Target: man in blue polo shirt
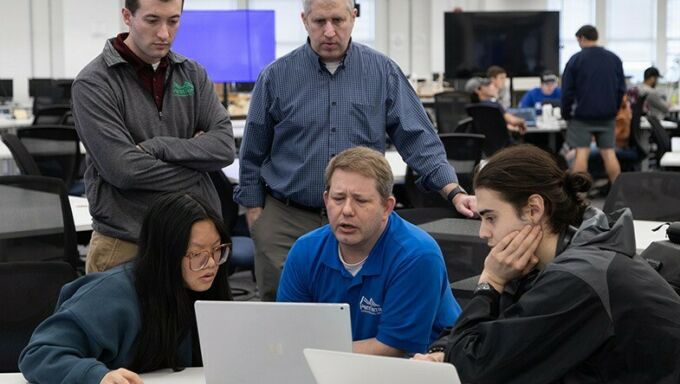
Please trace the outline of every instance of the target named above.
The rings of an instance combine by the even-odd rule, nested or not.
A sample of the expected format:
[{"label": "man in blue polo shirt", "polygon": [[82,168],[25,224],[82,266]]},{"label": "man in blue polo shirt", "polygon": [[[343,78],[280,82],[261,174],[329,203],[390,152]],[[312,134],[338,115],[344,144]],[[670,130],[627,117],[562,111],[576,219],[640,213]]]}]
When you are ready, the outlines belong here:
[{"label": "man in blue polo shirt", "polygon": [[296,241],[288,256],[277,293],[277,300],[285,302],[350,303],[354,352],[394,356],[424,351],[444,327],[454,324],[461,310],[450,291],[445,263],[438,245],[427,233],[402,219],[393,210],[396,201],[392,195],[393,177],[389,164],[381,153],[365,147],[355,147],[342,152],[331,160],[325,171],[326,190],[323,195],[329,224],[306,234]]}]

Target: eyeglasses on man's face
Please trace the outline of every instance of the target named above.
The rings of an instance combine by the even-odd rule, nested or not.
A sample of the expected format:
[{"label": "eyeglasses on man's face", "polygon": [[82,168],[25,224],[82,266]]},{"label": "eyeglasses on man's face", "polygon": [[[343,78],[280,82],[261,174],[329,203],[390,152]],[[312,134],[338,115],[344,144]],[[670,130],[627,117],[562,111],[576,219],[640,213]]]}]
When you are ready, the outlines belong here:
[{"label": "eyeglasses on man's face", "polygon": [[231,244],[222,244],[211,249],[194,252],[189,252],[185,257],[189,258],[190,263],[189,264],[190,269],[195,272],[205,269],[208,265],[211,257],[217,266],[225,263],[230,253]]}]

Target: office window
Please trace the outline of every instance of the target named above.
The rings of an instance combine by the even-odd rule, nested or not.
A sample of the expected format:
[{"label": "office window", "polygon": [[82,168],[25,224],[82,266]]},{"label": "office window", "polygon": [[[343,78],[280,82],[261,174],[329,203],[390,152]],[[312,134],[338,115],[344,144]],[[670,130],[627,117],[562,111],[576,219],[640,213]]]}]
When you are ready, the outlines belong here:
[{"label": "office window", "polygon": [[667,7],[667,16],[666,20],[667,36],[666,63],[667,70],[665,74],[665,81],[677,81],[680,77],[680,23],[677,21],[680,20],[680,0],[668,0]]},{"label": "office window", "polygon": [[607,0],[606,7],[607,31],[607,41],[606,46],[620,57],[623,62],[625,76],[632,76],[632,82],[641,82],[644,69],[652,64],[656,55],[656,18],[657,0]]},{"label": "office window", "polygon": [[[300,17],[302,9],[302,2],[299,0],[249,0],[248,5],[250,9],[270,9],[275,11],[276,35],[276,56],[280,57],[306,42],[307,34]],[[356,20],[352,36],[353,40],[371,46],[375,46],[375,0],[362,0],[358,1],[361,7],[361,16]]]},{"label": "office window", "polygon": [[551,10],[556,10],[560,11],[560,43],[561,47],[560,54],[560,67],[562,71],[571,56],[580,50],[574,34],[582,26],[588,24],[595,25],[595,0],[549,0],[548,7]]}]

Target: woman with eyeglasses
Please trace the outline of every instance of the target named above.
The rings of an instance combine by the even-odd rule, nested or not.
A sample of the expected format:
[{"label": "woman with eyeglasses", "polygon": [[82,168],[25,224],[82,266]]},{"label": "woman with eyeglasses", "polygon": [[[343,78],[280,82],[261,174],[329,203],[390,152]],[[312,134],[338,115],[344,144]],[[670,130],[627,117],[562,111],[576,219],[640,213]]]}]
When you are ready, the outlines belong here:
[{"label": "woman with eyeglasses", "polygon": [[19,367],[25,378],[32,383],[142,383],[138,373],[164,368],[181,369],[186,366],[202,366],[194,309],[195,300],[231,300],[225,263],[230,252],[229,238],[219,217],[205,204],[185,192],[163,195],[150,208],[143,222],[139,239],[139,253],[137,259],[105,272],[86,275],[67,285],[62,289],[55,313],[36,328],[29,343],[20,356]]}]

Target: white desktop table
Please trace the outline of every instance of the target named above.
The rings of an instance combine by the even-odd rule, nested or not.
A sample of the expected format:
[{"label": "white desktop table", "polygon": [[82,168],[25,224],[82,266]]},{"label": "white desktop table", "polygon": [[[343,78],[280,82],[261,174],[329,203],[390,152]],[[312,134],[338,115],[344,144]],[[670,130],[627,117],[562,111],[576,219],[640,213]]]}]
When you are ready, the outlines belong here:
[{"label": "white desktop table", "polygon": [[[405,181],[406,169],[407,165],[403,160],[397,151],[389,150],[385,152],[385,157],[390,165],[394,178],[394,184],[403,184]],[[239,183],[239,160],[237,157],[232,164],[222,169],[223,172],[232,183]]]},{"label": "white desktop table", "polygon": [[[168,369],[142,374],[140,375],[145,384],[190,384],[205,383],[204,371],[203,368],[187,368],[176,373],[169,369]],[[27,384],[27,382],[21,373],[0,373],[0,384]]]},{"label": "white desktop table", "polygon": [[33,117],[30,118],[14,120],[16,119],[10,119],[0,118],[0,132],[6,131],[10,131],[17,128],[28,126],[32,125],[33,121]]},{"label": "white desktop table", "polygon": [[680,152],[666,152],[664,154],[660,160],[660,165],[663,167],[680,167]]}]

